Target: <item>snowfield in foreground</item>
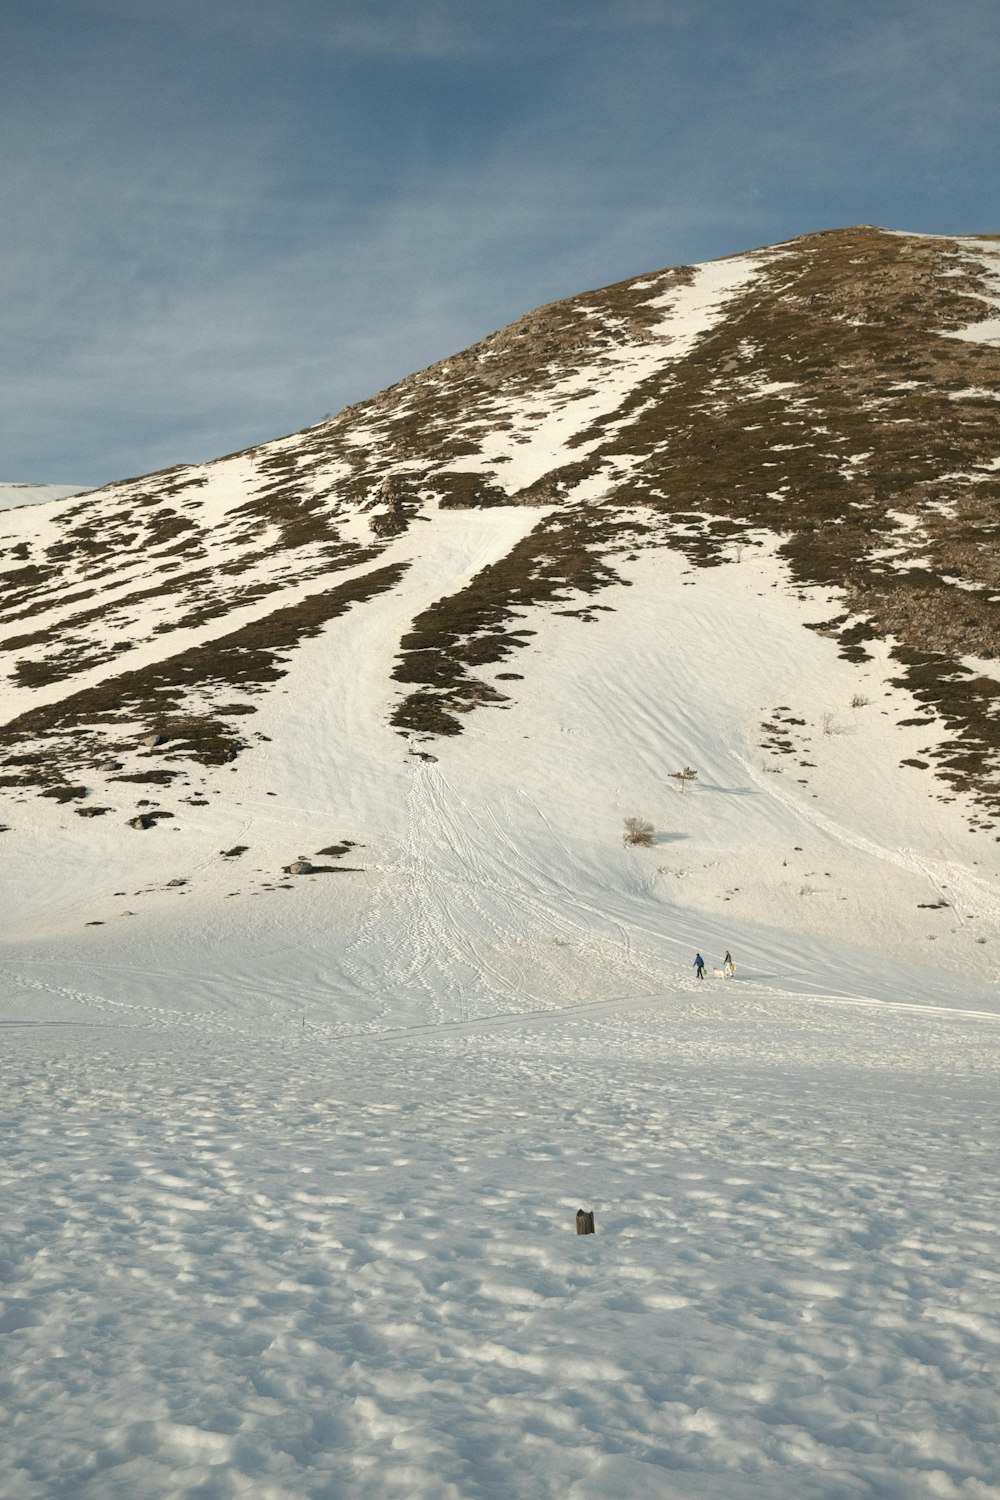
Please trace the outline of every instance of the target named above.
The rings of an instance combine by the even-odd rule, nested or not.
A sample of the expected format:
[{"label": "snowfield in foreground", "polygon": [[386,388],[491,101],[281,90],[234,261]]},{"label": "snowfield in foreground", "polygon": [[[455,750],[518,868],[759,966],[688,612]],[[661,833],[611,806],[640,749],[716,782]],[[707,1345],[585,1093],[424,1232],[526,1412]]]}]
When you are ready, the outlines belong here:
[{"label": "snowfield in foreground", "polygon": [[[4,1497],[264,1496],[631,1497],[988,1497],[998,1492],[996,1027],[946,1014],[773,999],[737,983],[579,1012],[342,1040],[291,1027],[283,1041],[219,1027],[209,1038],[84,1023],[24,1026],[4,1061],[9,1122],[4,1161]],[[595,1208],[598,1234],[575,1236],[577,1207]]]},{"label": "snowfield in foreground", "polygon": [[[460,738],[408,744],[388,728],[389,661],[434,575],[434,556],[415,557],[403,589],[351,610],[306,644],[252,722],[270,740],[184,789],[155,788],[173,818],[141,833],[128,827],[121,784],[98,788],[115,811],[95,820],[29,795],[4,800],[5,927],[0,962],[4,1102],[0,1495],[6,1500],[382,1499],[585,1500],[609,1497],[948,1500],[1000,1497],[997,907],[998,845],[969,807],[909,760],[936,737],[880,658],[855,666],[806,624],[835,613],[833,595],[802,597],[764,549],[698,572],[667,552],[640,556],[596,623],[533,613],[508,706],[471,715]],[[453,513],[445,529],[449,586],[489,555],[491,529],[521,524],[491,511]],[[349,840],[335,874],[286,876],[283,866]],[[713,965],[731,948],[736,979],[694,981],[695,948]],[[627,816],[655,824],[651,849],[622,845]],[[576,1237],[576,1208],[594,1208],[598,1234]],[[670,776],[688,764],[699,774],[686,792]]]}]

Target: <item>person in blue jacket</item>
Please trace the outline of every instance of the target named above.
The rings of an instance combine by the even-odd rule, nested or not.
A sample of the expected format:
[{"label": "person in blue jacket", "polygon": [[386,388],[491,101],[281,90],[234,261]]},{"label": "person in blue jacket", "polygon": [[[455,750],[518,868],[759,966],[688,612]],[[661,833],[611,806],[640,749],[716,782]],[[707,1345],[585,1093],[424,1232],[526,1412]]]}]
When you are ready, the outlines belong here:
[{"label": "person in blue jacket", "polygon": [[705,967],[705,963],[699,951],[696,955],[693,966],[695,968],[698,979],[702,981]]}]

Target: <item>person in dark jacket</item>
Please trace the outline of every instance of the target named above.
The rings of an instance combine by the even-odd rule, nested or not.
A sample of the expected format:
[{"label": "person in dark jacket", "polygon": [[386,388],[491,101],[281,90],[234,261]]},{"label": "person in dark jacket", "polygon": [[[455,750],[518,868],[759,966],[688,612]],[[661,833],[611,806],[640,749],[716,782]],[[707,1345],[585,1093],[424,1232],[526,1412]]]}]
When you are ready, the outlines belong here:
[{"label": "person in dark jacket", "polygon": [[696,955],[693,966],[695,968],[698,980],[702,980],[704,975],[705,963],[699,951]]}]

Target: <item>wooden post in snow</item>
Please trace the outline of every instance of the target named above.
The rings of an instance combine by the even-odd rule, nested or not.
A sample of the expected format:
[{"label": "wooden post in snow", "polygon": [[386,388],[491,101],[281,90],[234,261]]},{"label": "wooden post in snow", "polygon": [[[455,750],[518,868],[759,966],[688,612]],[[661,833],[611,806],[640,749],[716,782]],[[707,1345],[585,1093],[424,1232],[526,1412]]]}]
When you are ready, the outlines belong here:
[{"label": "wooden post in snow", "polygon": [[576,1230],[578,1235],[589,1234],[595,1233],[594,1212],[581,1209],[578,1210],[576,1217]]}]

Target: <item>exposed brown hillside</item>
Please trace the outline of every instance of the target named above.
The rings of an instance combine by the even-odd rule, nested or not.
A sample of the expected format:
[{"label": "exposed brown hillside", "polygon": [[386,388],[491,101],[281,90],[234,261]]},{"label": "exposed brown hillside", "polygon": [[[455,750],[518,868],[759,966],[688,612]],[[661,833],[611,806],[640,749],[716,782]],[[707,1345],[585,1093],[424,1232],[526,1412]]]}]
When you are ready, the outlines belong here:
[{"label": "exposed brown hillside", "polygon": [[[465,712],[503,696],[478,670],[516,656],[530,634],[531,608],[561,609],[592,620],[621,557],[647,545],[679,548],[698,566],[734,565],[741,546],[773,533],[799,584],[836,586],[845,602],[837,617],[815,622],[858,656],[872,637],[891,639],[901,678],[948,724],[947,745],[926,751],[941,776],[999,810],[1000,687],[961,660],[1000,657],[1000,348],[951,335],[988,316],[998,295],[973,241],[907,236],[862,226],[812,235],[753,254],[755,276],[733,294],[716,324],[681,352],[664,352],[663,308],[697,278],[694,267],[662,271],[552,304],[317,427],[198,468],[180,468],[122,483],[48,510],[37,536],[1,542],[0,656],[13,691],[47,690],[45,705],[16,704],[3,739],[7,782],[75,780],[73,738],[79,728],[93,756],[118,685],[140,728],[157,722],[156,704],[129,666],[139,612],[155,604],[157,637],[188,633],[155,669],[155,689],[179,723],[192,715],[189,697],[210,680],[215,729],[177,740],[186,755],[240,746],[239,717],[252,709],[252,695],[220,707],[220,652],[190,645],[190,632],[215,622],[224,637],[229,614],[275,595],[275,607],[255,630],[255,647],[271,653],[257,685],[268,682],[297,637],[282,592],[315,579],[314,599],[360,599],[367,590],[335,576],[366,564],[375,588],[386,586],[378,556],[430,506],[538,505],[540,523],[509,556],[418,616],[401,642],[394,675],[403,688],[393,722],[407,734],[457,733]],[[526,478],[517,459],[555,422],[562,423],[551,461]],[[249,656],[232,682],[248,691],[258,658]],[[316,609],[302,607],[302,629],[315,627]],[[80,678],[106,671],[99,685]]]}]

